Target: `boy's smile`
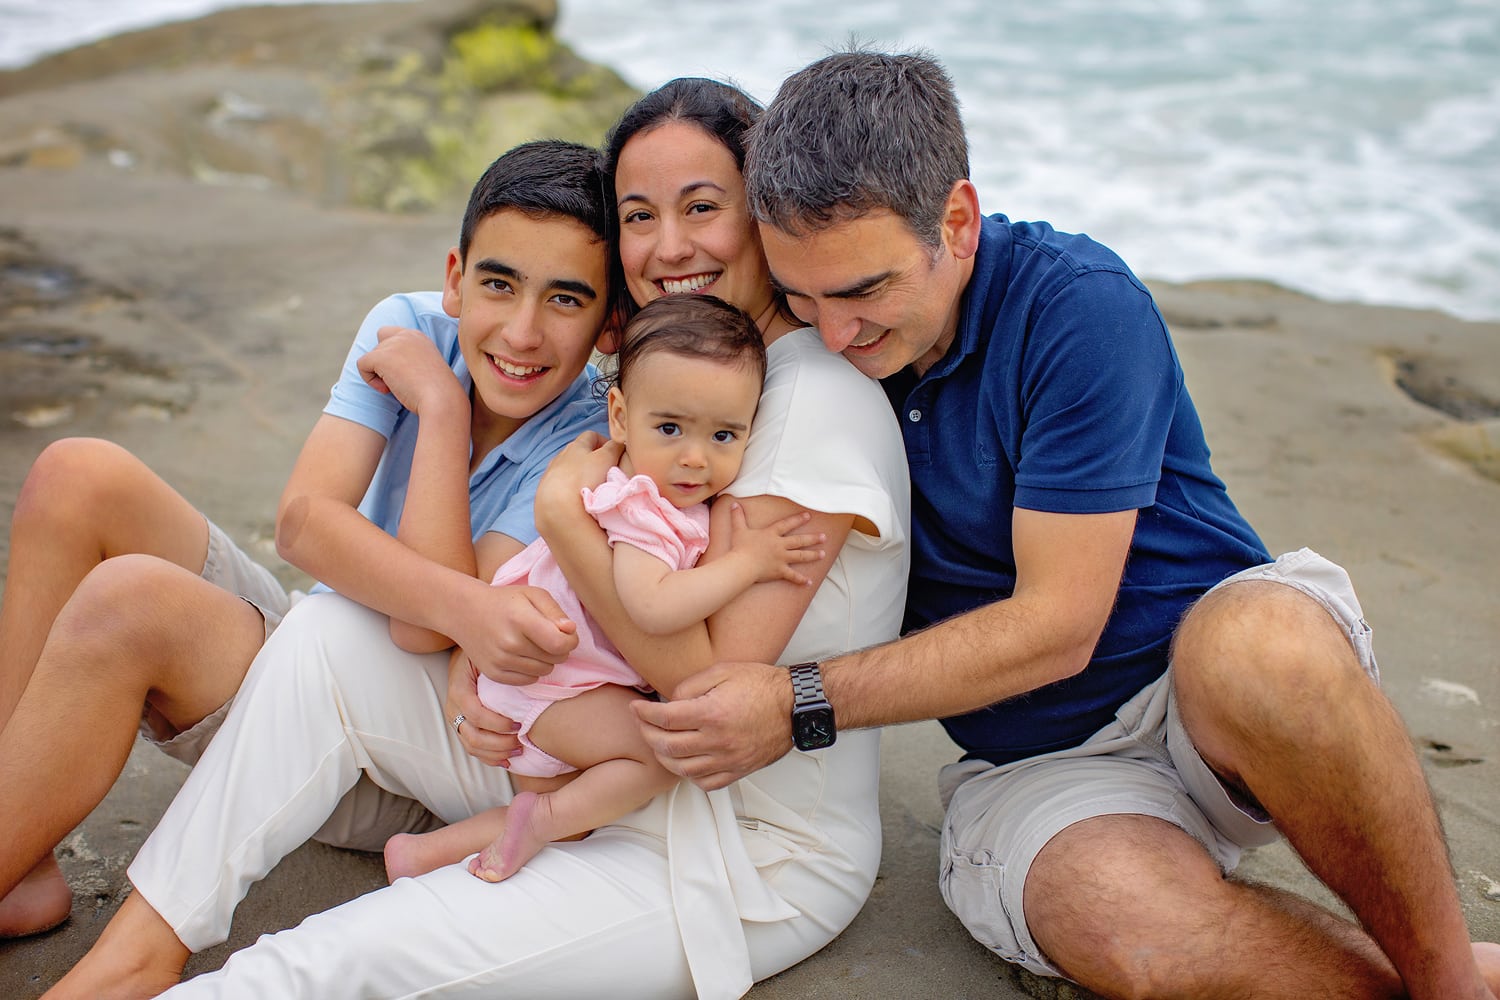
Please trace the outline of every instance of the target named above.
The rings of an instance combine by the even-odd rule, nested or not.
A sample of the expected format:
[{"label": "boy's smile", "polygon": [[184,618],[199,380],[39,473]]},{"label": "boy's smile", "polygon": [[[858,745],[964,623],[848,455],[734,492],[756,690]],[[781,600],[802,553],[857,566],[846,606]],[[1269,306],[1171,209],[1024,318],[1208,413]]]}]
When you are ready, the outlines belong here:
[{"label": "boy's smile", "polygon": [[459,344],[473,381],[473,441],[475,455],[487,453],[519,426],[558,397],[583,369],[605,320],[608,284],[607,245],[583,224],[567,216],[533,215],[507,208],[482,220],[475,228],[466,261],[459,260],[456,248],[449,253],[444,291],[444,308],[459,321]]}]

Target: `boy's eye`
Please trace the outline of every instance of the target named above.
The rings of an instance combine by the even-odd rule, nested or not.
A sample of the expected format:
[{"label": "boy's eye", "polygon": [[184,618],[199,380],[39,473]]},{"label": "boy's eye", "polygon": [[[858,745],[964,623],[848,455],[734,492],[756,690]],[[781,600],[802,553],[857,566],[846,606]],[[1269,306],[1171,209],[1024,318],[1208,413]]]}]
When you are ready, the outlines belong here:
[{"label": "boy's eye", "polygon": [[657,426],[658,432],[667,437],[674,437],[680,434],[680,428],[676,423],[670,422],[664,422]]},{"label": "boy's eye", "polygon": [[494,277],[482,280],[481,285],[493,291],[501,292],[510,291],[511,287],[510,282],[504,278]]},{"label": "boy's eye", "polygon": [[560,293],[553,297],[553,301],[561,305],[569,307],[580,307],[583,303],[576,297],[570,294]]},{"label": "boy's eye", "polygon": [[721,430],[714,433],[713,439],[716,443],[725,444],[733,443],[737,438],[735,432],[727,430]]}]

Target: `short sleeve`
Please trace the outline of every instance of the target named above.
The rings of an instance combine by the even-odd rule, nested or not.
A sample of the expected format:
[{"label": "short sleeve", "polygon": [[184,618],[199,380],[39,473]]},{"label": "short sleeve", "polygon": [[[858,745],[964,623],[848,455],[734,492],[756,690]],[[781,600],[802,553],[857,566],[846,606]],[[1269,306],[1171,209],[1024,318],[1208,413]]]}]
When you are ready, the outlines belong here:
[{"label": "short sleeve", "polygon": [[655,485],[648,477],[641,475],[628,478],[617,468],[611,469],[605,482],[595,489],[582,490],[585,509],[596,518],[608,535],[611,545],[624,542],[659,558],[675,571],[693,566],[706,548],[708,540],[708,514],[706,505],[700,504],[682,511],[661,497]]}]

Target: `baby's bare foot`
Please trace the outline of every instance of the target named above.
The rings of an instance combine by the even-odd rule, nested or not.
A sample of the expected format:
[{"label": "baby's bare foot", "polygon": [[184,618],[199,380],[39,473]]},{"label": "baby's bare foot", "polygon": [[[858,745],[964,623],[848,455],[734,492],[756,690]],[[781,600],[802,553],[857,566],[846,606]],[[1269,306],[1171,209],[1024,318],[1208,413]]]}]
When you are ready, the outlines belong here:
[{"label": "baby's bare foot", "polygon": [[503,834],[480,852],[470,863],[469,870],[475,876],[490,882],[501,882],[518,871],[547,844],[553,839],[544,832],[550,815],[550,796],[526,792],[522,792],[515,795],[508,808],[506,829]]},{"label": "baby's bare foot", "polygon": [[58,926],[69,917],[72,901],[72,893],[53,855],[48,854],[15,888],[0,901],[0,938],[11,938],[40,933]]}]

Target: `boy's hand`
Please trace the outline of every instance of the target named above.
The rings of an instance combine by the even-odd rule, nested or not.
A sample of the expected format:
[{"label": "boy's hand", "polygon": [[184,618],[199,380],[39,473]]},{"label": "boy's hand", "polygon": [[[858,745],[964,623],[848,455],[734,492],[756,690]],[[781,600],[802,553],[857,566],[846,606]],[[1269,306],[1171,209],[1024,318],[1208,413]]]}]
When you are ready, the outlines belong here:
[{"label": "boy's hand", "polygon": [[409,411],[419,414],[440,400],[461,401],[467,406],[467,395],[450,367],[431,340],[417,330],[387,325],[376,332],[379,343],[358,360],[357,367],[369,385],[379,391],[393,395]]},{"label": "boy's hand", "polygon": [[730,514],[730,549],[724,558],[736,558],[746,561],[754,573],[756,583],[783,580],[803,587],[811,583],[810,579],[793,568],[798,564],[814,562],[824,557],[825,551],[819,547],[827,540],[823,533],[794,533],[811,519],[811,515],[804,510],[761,528],[750,528],[741,504],[731,501]]},{"label": "boy's hand", "polygon": [[446,718],[450,721],[461,716],[464,722],[456,730],[459,741],[470,755],[490,766],[508,767],[510,758],[520,753],[520,745],[516,734],[518,727],[514,721],[485,707],[477,695],[478,672],[462,648],[455,649],[450,659],[448,685],[445,707]]},{"label": "boy's hand", "polygon": [[465,626],[450,633],[456,644],[464,650],[474,669],[500,684],[525,685],[549,674],[554,666],[567,658],[578,645],[577,625],[566,616],[551,595],[545,589],[529,586],[491,586],[485,585],[474,605],[459,611],[454,618]]}]

